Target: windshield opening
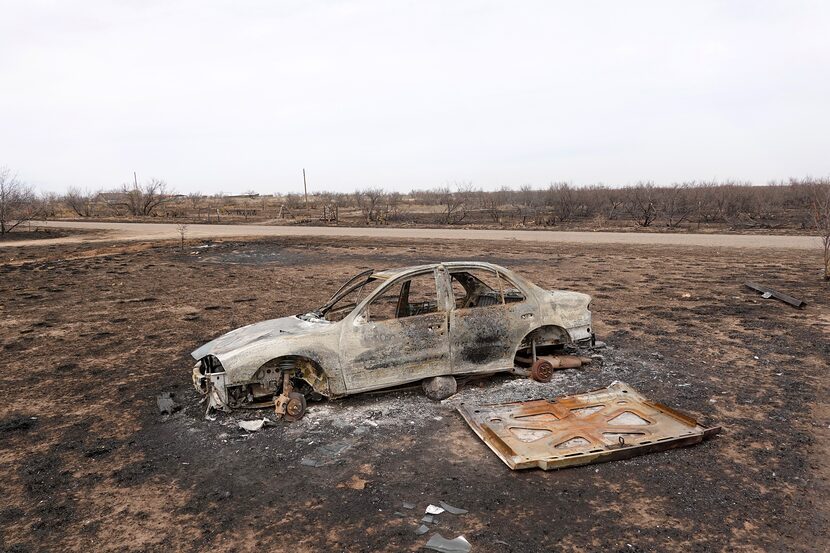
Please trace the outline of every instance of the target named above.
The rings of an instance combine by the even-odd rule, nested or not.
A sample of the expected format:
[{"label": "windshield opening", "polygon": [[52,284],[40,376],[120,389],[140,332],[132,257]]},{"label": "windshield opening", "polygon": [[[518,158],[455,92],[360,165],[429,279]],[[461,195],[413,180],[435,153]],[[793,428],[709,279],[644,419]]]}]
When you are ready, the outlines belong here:
[{"label": "windshield opening", "polygon": [[320,308],[317,312],[327,320],[331,322],[336,322],[341,320],[345,317],[383,281],[372,275],[371,270],[359,274],[347,281],[345,285],[340,288],[324,306]]}]

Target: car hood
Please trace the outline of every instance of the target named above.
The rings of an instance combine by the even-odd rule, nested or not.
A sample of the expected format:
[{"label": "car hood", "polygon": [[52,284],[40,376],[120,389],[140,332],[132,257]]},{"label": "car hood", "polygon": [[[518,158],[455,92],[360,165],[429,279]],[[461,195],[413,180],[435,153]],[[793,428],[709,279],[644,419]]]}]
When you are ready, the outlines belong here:
[{"label": "car hood", "polygon": [[323,319],[305,318],[292,316],[269,320],[238,328],[207,343],[192,352],[191,356],[198,360],[208,355],[213,355],[221,360],[246,347],[263,341],[276,339],[282,337],[315,333],[330,327],[331,323]]}]

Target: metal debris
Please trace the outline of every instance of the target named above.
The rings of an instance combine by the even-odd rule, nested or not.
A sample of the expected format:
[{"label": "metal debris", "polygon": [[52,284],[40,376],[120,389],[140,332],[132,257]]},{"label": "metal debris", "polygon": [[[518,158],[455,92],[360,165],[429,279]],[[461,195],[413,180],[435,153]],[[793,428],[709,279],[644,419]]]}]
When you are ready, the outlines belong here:
[{"label": "metal debris", "polygon": [[429,529],[426,525],[422,524],[417,528],[415,529],[414,533],[419,536],[424,534],[428,532],[430,530]]},{"label": "metal debris", "polygon": [[165,414],[170,415],[182,408],[181,406],[173,400],[175,394],[168,392],[157,395],[157,404],[160,414]]},{"label": "metal debris", "polygon": [[422,516],[421,522],[424,523],[433,523],[434,521],[434,516],[429,514]]},{"label": "metal debris", "polygon": [[442,513],[446,510],[441,507],[439,507],[431,504],[426,508],[425,512],[426,514],[437,515]]},{"label": "metal debris", "polygon": [[694,444],[720,431],[720,427],[704,428],[693,419],[659,403],[652,402],[624,383],[614,382],[609,387],[553,400],[540,400],[481,406],[461,405],[458,409],[473,430],[512,470],[539,467],[546,470],[628,458],[646,453]]},{"label": "metal debris", "polygon": [[455,507],[446,503],[442,501],[439,501],[440,506],[447,512],[451,514],[456,515],[467,514],[468,512],[467,510]]},{"label": "metal debris", "polygon": [[404,502],[403,501],[402,508],[412,510],[410,509],[414,509],[416,505],[414,503]]},{"label": "metal debris", "polygon": [[518,367],[514,368],[513,373],[527,376],[539,382],[547,382],[551,381],[554,371],[560,369],[564,369],[579,368],[594,361],[594,356],[590,357],[585,357],[569,355],[540,355],[528,357],[520,355],[517,355],[515,359],[518,363],[525,365],[530,365],[529,369]]},{"label": "metal debris", "polygon": [[450,540],[445,538],[439,534],[433,534],[424,547],[442,553],[469,553],[472,548],[471,544],[462,536],[458,536],[457,538]]},{"label": "metal debris", "polygon": [[800,309],[806,306],[806,302],[756,283],[752,282],[745,282],[744,285],[749,288],[762,294],[762,297],[766,299],[773,297],[794,307]]},{"label": "metal debris", "polygon": [[269,425],[270,421],[268,419],[264,418],[257,420],[244,420],[238,422],[239,427],[249,432],[255,432],[261,430],[265,426]]}]

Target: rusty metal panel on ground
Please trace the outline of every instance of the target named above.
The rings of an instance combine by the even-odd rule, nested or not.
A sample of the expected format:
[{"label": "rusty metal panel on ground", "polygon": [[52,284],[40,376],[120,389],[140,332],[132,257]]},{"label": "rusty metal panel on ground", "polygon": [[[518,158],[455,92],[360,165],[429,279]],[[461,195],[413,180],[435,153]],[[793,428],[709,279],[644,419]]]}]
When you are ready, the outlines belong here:
[{"label": "rusty metal panel on ground", "polygon": [[650,401],[625,383],[615,382],[608,387],[581,394],[552,399],[479,406],[463,405],[457,408],[473,430],[512,470],[539,467],[546,470],[628,458],[646,453],[695,444],[720,431],[720,427],[704,428],[693,419],[661,404]]}]

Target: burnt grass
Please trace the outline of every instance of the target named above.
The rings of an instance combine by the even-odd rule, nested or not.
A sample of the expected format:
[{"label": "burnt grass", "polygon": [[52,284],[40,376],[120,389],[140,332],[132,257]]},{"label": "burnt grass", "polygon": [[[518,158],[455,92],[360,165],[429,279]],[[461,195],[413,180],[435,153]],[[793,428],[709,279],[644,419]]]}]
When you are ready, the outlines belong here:
[{"label": "burnt grass", "polygon": [[[477,551],[820,551],[828,547],[828,427],[826,370],[830,356],[830,288],[819,280],[817,252],[651,247],[543,245],[515,242],[435,242],[288,238],[191,244],[182,252],[170,244],[37,246],[0,265],[0,393],[0,475],[4,484],[0,520],[0,551],[417,551],[429,537],[412,533],[426,505],[442,500],[470,511],[466,516],[441,515],[434,530],[450,538],[463,533]],[[604,368],[569,372],[562,377],[568,393],[590,390],[621,379],[651,398],[724,428],[719,436],[695,446],[622,461],[556,471],[509,471],[448,406],[439,417],[417,415],[423,398],[414,390],[324,402],[331,419],[295,427],[282,423],[248,437],[229,416],[207,421],[190,382],[190,351],[210,338],[243,324],[298,313],[321,304],[347,277],[365,267],[400,266],[444,259],[484,259],[511,267],[543,286],[592,293],[596,332],[609,344]],[[741,287],[743,280],[762,282],[809,302],[799,311]],[[340,439],[353,445],[324,467],[305,466],[301,460]],[[366,407],[368,432],[357,434],[336,415],[347,406]],[[172,391],[183,409],[171,416],[158,414],[154,397]],[[511,381],[501,376],[480,384],[485,396]],[[416,502],[418,511],[396,515],[404,501]],[[389,405],[400,406],[400,415],[382,410]],[[384,424],[388,416],[399,416],[401,424]],[[365,486],[348,486],[356,477]]]}]

